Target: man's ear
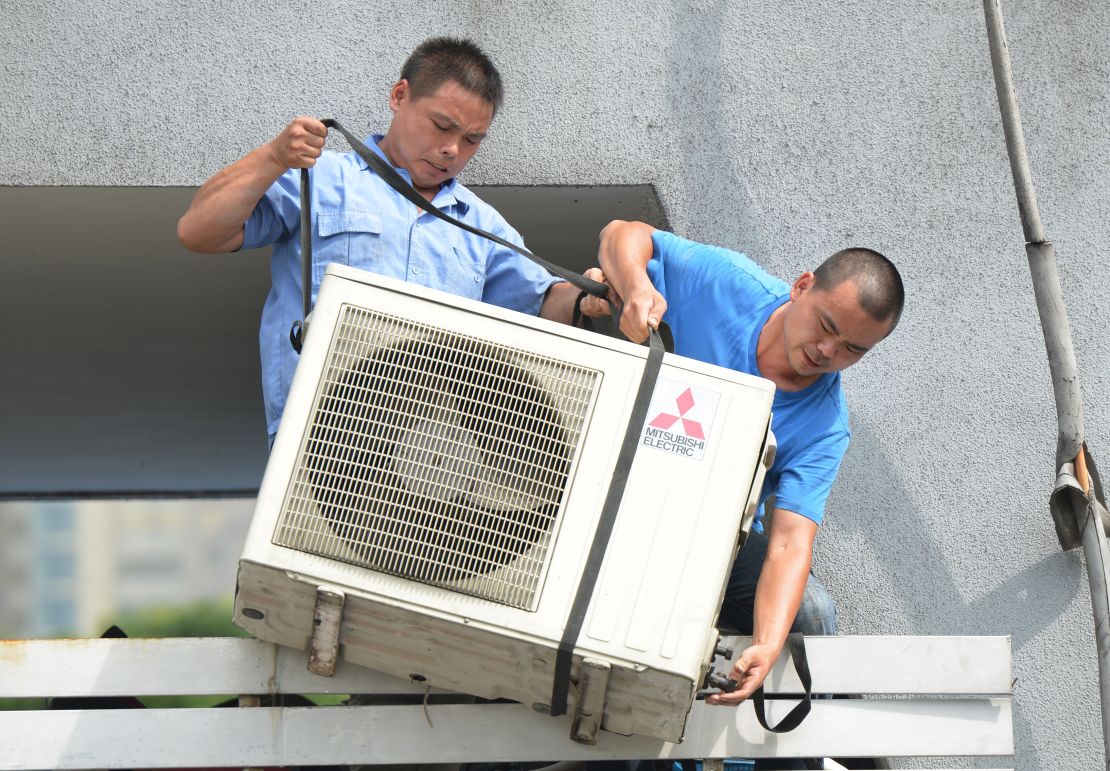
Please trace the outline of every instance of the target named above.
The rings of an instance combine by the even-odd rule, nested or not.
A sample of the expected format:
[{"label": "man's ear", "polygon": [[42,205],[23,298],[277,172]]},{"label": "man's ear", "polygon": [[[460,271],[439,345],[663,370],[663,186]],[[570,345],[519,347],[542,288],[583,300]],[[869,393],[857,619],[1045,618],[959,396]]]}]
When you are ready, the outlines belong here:
[{"label": "man's ear", "polygon": [[409,82],[404,78],[393,85],[390,92],[390,98],[389,103],[391,111],[396,112],[403,102],[411,98],[411,94]]},{"label": "man's ear", "polygon": [[800,275],[791,287],[790,298],[792,301],[797,300],[803,294],[811,289],[815,282],[815,274],[811,271],[807,271]]}]

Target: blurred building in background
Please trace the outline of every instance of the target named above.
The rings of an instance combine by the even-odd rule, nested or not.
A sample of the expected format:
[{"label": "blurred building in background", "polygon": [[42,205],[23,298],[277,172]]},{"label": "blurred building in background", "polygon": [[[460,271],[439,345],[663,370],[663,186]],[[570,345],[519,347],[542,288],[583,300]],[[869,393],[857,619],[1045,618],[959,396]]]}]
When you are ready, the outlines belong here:
[{"label": "blurred building in background", "polygon": [[229,598],[233,593],[237,558],[248,528],[253,499],[183,499],[171,501],[120,501],[8,502],[0,505],[0,637],[12,639],[66,635],[98,637],[116,616],[158,606],[183,605],[197,600]]}]

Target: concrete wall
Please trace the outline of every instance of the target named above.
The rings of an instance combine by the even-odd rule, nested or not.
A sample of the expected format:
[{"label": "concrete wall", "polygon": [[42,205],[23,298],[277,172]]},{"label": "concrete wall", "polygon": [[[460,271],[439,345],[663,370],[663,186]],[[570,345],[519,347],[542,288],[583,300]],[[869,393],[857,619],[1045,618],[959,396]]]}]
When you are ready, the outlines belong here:
[{"label": "concrete wall", "polygon": [[[911,300],[899,332],[847,374],[855,437],[818,543],[817,570],[839,600],[843,630],[850,633],[1011,634],[1015,653],[1017,766],[1022,769],[1103,767],[1096,661],[1087,584],[1080,554],[1060,552],[1045,503],[1053,478],[1055,412],[995,101],[981,7],[977,3],[937,0],[916,3],[840,2],[398,2],[144,2],[55,0],[14,4],[0,30],[0,185],[193,185],[276,132],[296,113],[336,116],[352,129],[386,125],[385,95],[407,51],[429,33],[467,33],[489,49],[507,77],[510,98],[466,180],[492,184],[653,184],[677,233],[741,249],[788,278],[845,244],[868,244],[892,256],[904,271]],[[1021,0],[1004,5],[1044,225],[1057,246],[1082,372],[1087,432],[1096,455],[1110,446],[1110,317],[1098,310],[1110,277],[1110,5],[1092,0]]]}]

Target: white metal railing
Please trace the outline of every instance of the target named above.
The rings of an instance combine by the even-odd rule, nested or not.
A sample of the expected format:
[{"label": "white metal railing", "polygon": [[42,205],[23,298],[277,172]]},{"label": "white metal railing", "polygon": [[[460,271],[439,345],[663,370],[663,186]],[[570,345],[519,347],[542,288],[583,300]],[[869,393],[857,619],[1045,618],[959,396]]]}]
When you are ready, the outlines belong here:
[{"label": "white metal railing", "polygon": [[[592,760],[636,758],[998,756],[1013,755],[1010,644],[1007,637],[832,637],[806,639],[815,692],[857,695],[851,699],[816,700],[804,724],[787,735],[762,731],[749,704],[735,709],[695,703],[682,744],[602,732],[595,747],[569,741],[570,718],[549,718],[519,704],[416,704],[368,706],[38,710],[0,712],[0,769],[151,768]],[[8,641],[0,645],[0,697],[129,696],[221,694],[359,693],[424,695],[424,687],[341,662],[334,678],[319,677],[305,670],[305,653],[245,638]],[[767,693],[797,692],[796,676],[785,652],[767,682]],[[778,720],[793,702],[771,700],[769,720]]]}]

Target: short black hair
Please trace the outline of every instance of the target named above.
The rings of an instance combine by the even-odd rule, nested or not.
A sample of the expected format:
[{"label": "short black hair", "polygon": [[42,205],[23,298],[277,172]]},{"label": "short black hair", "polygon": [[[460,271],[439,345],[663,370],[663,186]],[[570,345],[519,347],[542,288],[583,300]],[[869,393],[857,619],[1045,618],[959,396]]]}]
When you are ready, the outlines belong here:
[{"label": "short black hair", "polygon": [[433,93],[446,81],[455,81],[466,90],[475,94],[491,105],[495,113],[503,101],[503,88],[500,74],[490,58],[470,39],[440,36],[427,39],[412,52],[402,67],[400,79],[408,81],[412,97],[417,98]]},{"label": "short black hair", "polygon": [[838,251],[827,259],[814,271],[815,279],[814,288],[830,290],[847,280],[853,280],[858,288],[860,305],[871,317],[879,321],[890,320],[891,332],[899,321],[904,305],[904,286],[898,270],[890,260],[875,250],[861,247],[852,247]]}]

